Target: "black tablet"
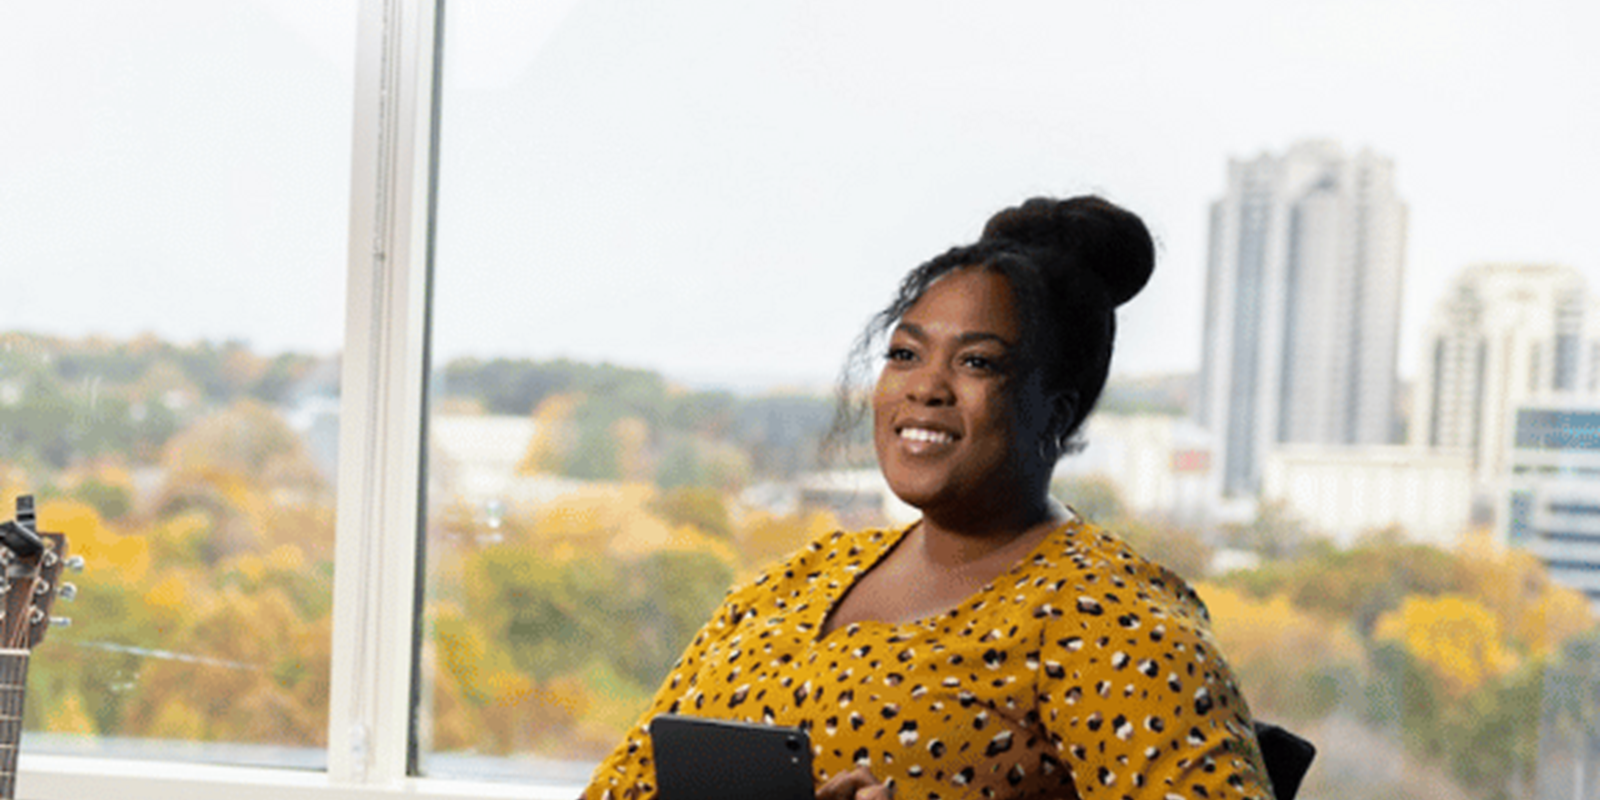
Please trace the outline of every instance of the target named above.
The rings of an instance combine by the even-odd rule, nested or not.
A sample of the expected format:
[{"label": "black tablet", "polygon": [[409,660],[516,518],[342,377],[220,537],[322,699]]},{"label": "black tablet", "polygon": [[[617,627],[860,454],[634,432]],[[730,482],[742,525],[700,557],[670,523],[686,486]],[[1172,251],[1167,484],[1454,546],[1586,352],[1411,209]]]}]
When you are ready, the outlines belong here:
[{"label": "black tablet", "polygon": [[653,746],[660,800],[814,800],[811,747],[807,733],[802,729],[725,721],[667,714],[654,717],[649,726]]}]

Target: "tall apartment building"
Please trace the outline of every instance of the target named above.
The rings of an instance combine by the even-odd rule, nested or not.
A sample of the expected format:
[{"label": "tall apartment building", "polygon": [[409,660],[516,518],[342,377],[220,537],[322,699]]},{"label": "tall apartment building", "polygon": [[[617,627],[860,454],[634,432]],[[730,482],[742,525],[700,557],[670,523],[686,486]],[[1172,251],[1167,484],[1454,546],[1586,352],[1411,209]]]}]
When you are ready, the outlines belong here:
[{"label": "tall apartment building", "polygon": [[1415,391],[1410,435],[1411,443],[1431,448],[1463,449],[1472,452],[1475,481],[1482,492],[1494,493],[1494,486],[1508,473],[1514,410],[1531,397],[1592,394],[1600,390],[1600,318],[1582,275],[1575,269],[1556,265],[1490,264],[1470,267],[1459,274],[1450,291],[1438,303],[1424,335],[1421,368]]},{"label": "tall apartment building", "polygon": [[1207,298],[1198,418],[1217,438],[1221,487],[1227,495],[1252,494],[1258,489],[1267,452],[1278,444],[1383,444],[1392,439],[1407,208],[1395,194],[1392,161],[1365,149],[1350,157],[1335,143],[1314,141],[1298,143],[1282,155],[1262,154],[1251,160],[1230,160],[1227,193],[1211,207]]}]

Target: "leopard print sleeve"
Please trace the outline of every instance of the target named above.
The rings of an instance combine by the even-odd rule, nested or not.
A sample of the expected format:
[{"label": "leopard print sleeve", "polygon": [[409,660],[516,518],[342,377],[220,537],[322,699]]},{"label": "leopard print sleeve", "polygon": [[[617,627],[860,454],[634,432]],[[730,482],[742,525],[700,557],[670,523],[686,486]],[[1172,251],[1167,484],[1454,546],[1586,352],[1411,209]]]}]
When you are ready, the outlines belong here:
[{"label": "leopard print sleeve", "polygon": [[1043,628],[1038,681],[1039,718],[1084,800],[1215,800],[1222,798],[1273,800],[1251,724],[1250,712],[1212,638],[1204,606],[1190,588],[1173,573],[1138,556],[1115,538],[1101,533],[1097,544],[1076,558],[1075,607]]}]

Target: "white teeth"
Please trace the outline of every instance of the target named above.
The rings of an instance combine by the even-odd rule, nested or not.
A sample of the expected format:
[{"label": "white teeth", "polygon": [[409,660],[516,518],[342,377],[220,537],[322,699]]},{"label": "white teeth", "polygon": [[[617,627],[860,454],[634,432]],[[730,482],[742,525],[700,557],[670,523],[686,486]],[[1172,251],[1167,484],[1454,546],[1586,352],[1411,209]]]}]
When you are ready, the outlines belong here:
[{"label": "white teeth", "polygon": [[953,441],[954,437],[947,433],[918,428],[906,428],[901,430],[900,435],[904,438],[915,441],[935,443],[948,443]]}]

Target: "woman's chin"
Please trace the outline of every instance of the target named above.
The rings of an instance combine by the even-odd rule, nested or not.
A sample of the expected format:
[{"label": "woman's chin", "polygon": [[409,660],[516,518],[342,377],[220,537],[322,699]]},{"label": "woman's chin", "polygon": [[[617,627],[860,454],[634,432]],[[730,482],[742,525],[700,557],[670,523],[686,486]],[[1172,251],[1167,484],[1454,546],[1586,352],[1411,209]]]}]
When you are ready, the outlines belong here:
[{"label": "woman's chin", "polygon": [[889,477],[888,481],[890,489],[896,497],[906,504],[926,514],[931,507],[938,507],[942,487],[921,482],[898,480]]}]

